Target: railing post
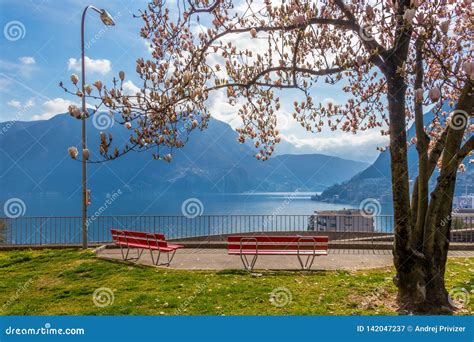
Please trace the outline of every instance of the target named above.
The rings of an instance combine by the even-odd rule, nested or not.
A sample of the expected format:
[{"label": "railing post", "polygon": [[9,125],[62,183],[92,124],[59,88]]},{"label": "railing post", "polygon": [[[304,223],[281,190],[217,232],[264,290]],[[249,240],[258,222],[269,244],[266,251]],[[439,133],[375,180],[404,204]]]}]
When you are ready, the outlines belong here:
[{"label": "railing post", "polygon": [[378,217],[374,215],[372,219],[373,230],[372,228],[371,233],[372,238],[371,239],[372,248],[373,250],[374,240],[374,235],[375,227],[377,218]]},{"label": "railing post", "polygon": [[210,223],[211,217],[209,216],[207,216],[207,221],[208,231],[208,235],[210,241],[211,231],[211,221]]},{"label": "railing post", "polygon": [[39,237],[39,245],[42,245],[42,235],[43,237],[42,233],[43,223],[43,218],[40,218]]},{"label": "railing post", "polygon": [[[309,215],[252,214],[248,215],[235,214],[217,215],[204,215],[193,219],[189,219],[183,216],[154,216],[137,218],[140,216],[100,216],[90,222],[89,230],[91,242],[103,242],[108,241],[110,232],[106,229],[111,228],[111,222],[121,228],[137,229],[164,233],[172,238],[203,236],[208,236],[208,241],[212,240],[211,236],[233,234],[295,232],[303,229],[329,233],[341,242],[355,241],[364,242],[368,249],[374,249],[376,244],[380,243],[386,245],[393,243],[394,229],[393,215],[379,215],[368,218],[356,216],[351,219],[345,215],[334,216],[318,215],[314,213]],[[50,243],[78,243],[80,223],[80,217],[38,217],[2,218],[6,225],[5,242],[11,244],[43,245]],[[462,226],[452,231],[452,242],[474,243],[474,216],[468,214],[458,215],[458,220],[462,220]],[[370,241],[370,246],[366,243]]]}]

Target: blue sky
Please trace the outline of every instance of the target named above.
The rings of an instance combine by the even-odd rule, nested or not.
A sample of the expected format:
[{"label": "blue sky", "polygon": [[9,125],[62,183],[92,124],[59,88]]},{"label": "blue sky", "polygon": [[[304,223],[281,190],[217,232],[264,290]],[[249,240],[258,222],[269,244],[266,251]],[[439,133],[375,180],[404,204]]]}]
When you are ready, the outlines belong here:
[{"label": "blue sky", "polygon": [[[0,121],[47,119],[56,114],[66,112],[68,104],[79,101],[66,93],[57,85],[61,80],[68,84],[71,72],[80,74],[80,26],[82,11],[86,5],[92,4],[99,8],[106,8],[115,19],[117,25],[113,27],[105,27],[100,20],[97,13],[90,11],[86,20],[86,56],[88,57],[86,82],[91,83],[99,78],[107,85],[120,70],[126,71],[129,89],[133,90],[137,83],[135,75],[135,58],[149,56],[147,42],[138,35],[142,23],[141,19],[133,18],[133,14],[138,14],[138,10],[146,7],[147,0],[95,0],[91,2],[76,0],[59,1],[55,0],[0,0],[2,35],[0,39]],[[295,147],[285,152],[308,153],[322,153],[371,162],[377,157],[376,147],[384,144],[387,139],[381,137],[377,130],[356,136],[337,132],[325,132],[317,135],[307,133],[285,113],[280,119],[283,138]],[[218,97],[209,103],[212,115],[231,124],[235,129],[240,123],[234,114],[235,109],[222,103],[225,99]],[[320,101],[330,101],[345,102],[345,97],[336,88],[322,87],[316,91]],[[291,95],[286,106],[283,98],[283,107],[291,108]]]},{"label": "blue sky", "polygon": [[[1,38],[0,75],[0,88],[1,120],[47,118],[53,113],[65,112],[68,101],[78,101],[67,94],[57,85],[62,80],[68,83],[70,74],[74,72],[79,73],[80,57],[80,20],[86,2],[77,0],[64,1],[38,0],[15,1],[1,0],[1,26],[4,32]],[[104,1],[98,0],[93,3],[100,8],[106,8],[118,22],[116,27],[105,27],[99,19],[97,13],[90,11],[86,20],[86,55],[92,60],[87,74],[88,82],[101,78],[105,83],[121,70],[126,71],[128,75],[133,76],[135,59],[147,53],[145,41],[137,36],[142,20],[132,18],[133,13],[138,13],[138,9],[146,5],[146,1]]]}]

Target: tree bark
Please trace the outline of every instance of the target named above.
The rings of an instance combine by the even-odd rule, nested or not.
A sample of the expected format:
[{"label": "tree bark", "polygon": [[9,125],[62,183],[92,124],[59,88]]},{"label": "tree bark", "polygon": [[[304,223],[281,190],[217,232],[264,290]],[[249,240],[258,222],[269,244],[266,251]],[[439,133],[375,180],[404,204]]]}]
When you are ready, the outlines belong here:
[{"label": "tree bark", "polygon": [[[424,129],[423,108],[423,103],[415,98],[414,109],[415,107],[415,117],[416,139],[417,137],[416,147],[418,154],[418,176],[415,181],[413,189],[412,202],[411,208],[412,214],[412,225],[414,226],[413,239],[413,246],[417,251],[422,252],[423,236],[423,231],[426,213],[428,208],[429,179],[430,177],[429,172],[428,149],[429,139]],[[423,42],[420,36],[415,43],[416,53],[415,74],[415,89],[421,89],[423,86],[423,63],[422,46]]]},{"label": "tree bark", "polygon": [[459,165],[462,160],[459,155],[463,138],[468,122],[468,117],[472,115],[474,100],[472,82],[467,82],[463,89],[452,118],[452,122],[466,122],[462,128],[457,125],[449,125],[447,129],[447,136],[442,158],[442,164],[436,187],[431,194],[431,199],[427,214],[424,240],[426,263],[427,268],[425,272],[426,294],[426,300],[424,304],[424,309],[436,313],[449,311],[452,307],[449,301],[448,292],[445,287],[445,267],[447,259],[451,229],[451,215],[457,172]]},{"label": "tree bark", "polygon": [[[420,159],[419,175],[415,185],[411,210],[412,218],[406,228],[399,225],[405,222],[400,216],[405,208],[401,201],[404,196],[394,190],[406,191],[403,178],[393,178],[402,174],[396,173],[403,169],[403,162],[397,155],[392,155],[392,179],[394,191],[395,237],[394,257],[397,274],[395,279],[399,290],[398,300],[401,310],[414,313],[437,314],[448,313],[454,309],[449,300],[449,295],[445,285],[445,268],[449,246],[452,205],[455,188],[456,177],[459,164],[472,148],[470,141],[461,146],[466,127],[449,125],[441,140],[428,156],[424,154],[425,150],[424,146],[419,147]],[[464,120],[467,127],[468,117],[472,115],[474,102],[472,82],[468,82],[465,86],[458,101],[452,121]],[[427,198],[427,183],[441,154],[442,167],[430,199]],[[402,140],[391,140],[391,144],[396,142],[400,148],[392,150],[394,154],[402,150]],[[421,248],[419,238],[420,226],[423,232]],[[416,125],[422,124],[418,112],[417,116]],[[417,126],[417,133],[422,137],[422,132]],[[439,149],[443,151],[442,156]]]},{"label": "tree bark", "polygon": [[405,310],[408,304],[420,300],[413,297],[413,295],[418,293],[417,288],[418,280],[422,275],[411,245],[412,220],[411,217],[409,191],[409,183],[407,149],[406,127],[405,118],[405,97],[406,85],[401,77],[394,75],[389,78],[388,87],[388,97],[390,125],[390,147],[392,187],[394,214],[394,264],[397,272],[394,281],[399,290],[398,295],[398,301],[402,310]]}]

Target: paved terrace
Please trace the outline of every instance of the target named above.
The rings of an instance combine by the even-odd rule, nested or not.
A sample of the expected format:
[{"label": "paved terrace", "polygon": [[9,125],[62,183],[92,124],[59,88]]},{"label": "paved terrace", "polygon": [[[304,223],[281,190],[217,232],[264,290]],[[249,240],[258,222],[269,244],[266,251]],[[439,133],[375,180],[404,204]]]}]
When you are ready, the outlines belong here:
[{"label": "paved terrace", "polygon": [[[389,266],[393,265],[392,251],[388,250],[339,249],[330,249],[328,255],[316,257],[313,265],[312,270],[352,270],[365,269]],[[174,269],[197,270],[210,270],[243,269],[243,265],[238,255],[228,255],[226,249],[192,248],[178,249],[170,267]],[[255,266],[255,270],[265,270],[269,269],[276,270],[299,270],[299,264],[297,256],[259,256]],[[100,249],[96,252],[100,258],[115,260],[122,260],[120,249],[116,248],[109,248],[105,249]],[[449,251],[449,257],[474,257],[474,251]],[[150,256],[149,251],[145,250],[137,264],[153,266]],[[131,250],[130,257],[136,256],[136,250]],[[166,255],[162,255],[160,261],[166,261]]]}]

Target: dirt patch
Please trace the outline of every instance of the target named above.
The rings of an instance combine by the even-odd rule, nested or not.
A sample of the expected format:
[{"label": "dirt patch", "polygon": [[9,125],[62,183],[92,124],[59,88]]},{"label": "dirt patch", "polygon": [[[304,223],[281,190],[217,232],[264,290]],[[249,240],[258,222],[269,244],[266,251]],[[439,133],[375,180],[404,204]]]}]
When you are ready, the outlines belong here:
[{"label": "dirt patch", "polygon": [[353,294],[349,295],[349,301],[356,303],[358,307],[364,310],[376,310],[379,308],[384,308],[391,311],[396,312],[398,309],[396,298],[396,294],[387,291],[387,290],[380,288],[366,295]]}]

